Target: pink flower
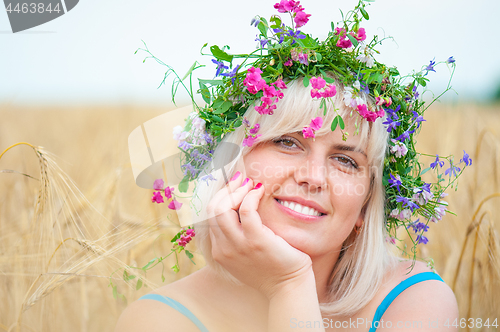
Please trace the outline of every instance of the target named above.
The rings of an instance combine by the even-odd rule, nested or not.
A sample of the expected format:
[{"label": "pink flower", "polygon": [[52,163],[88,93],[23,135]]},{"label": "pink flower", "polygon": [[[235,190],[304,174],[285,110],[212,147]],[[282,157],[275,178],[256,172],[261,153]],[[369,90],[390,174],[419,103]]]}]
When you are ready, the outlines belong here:
[{"label": "pink flower", "polygon": [[162,190],[164,187],[164,181],[162,179],[158,179],[154,181],[153,188],[155,190]]},{"label": "pink flower", "polygon": [[165,197],[168,199],[172,198],[172,193],[174,190],[173,186],[172,188],[167,186],[165,189]]},{"label": "pink flower", "polygon": [[324,90],[324,91],[321,96],[324,98],[333,97],[336,95],[336,86],[332,84],[330,85],[328,85]]},{"label": "pink flower", "polygon": [[320,129],[322,126],[323,122],[323,118],[321,117],[317,117],[313,119],[312,118],[310,125],[311,128],[316,131]]},{"label": "pink flower", "polygon": [[326,81],[321,77],[312,77],[310,80],[310,82],[313,88],[316,89],[321,89],[326,86]]},{"label": "pink flower", "polygon": [[187,242],[185,241],[180,240],[182,239],[177,239],[177,244],[180,246],[185,247],[187,244]]},{"label": "pink flower", "polygon": [[299,59],[298,52],[296,48],[295,48],[291,50],[291,59],[294,61],[299,61]]},{"label": "pink flower", "polygon": [[345,35],[346,30],[343,28],[336,27],[335,30],[334,34],[337,35]]},{"label": "pink flower", "polygon": [[391,97],[387,97],[386,96],[385,101],[387,107],[391,106],[392,102],[392,101]]},{"label": "pink flower", "polygon": [[303,135],[304,138],[308,138],[310,137],[315,138],[315,134],[312,128],[308,126],[305,126],[302,131]]},{"label": "pink flower", "polygon": [[350,48],[352,46],[352,42],[347,38],[344,36],[339,39],[339,40],[336,45],[337,46],[341,48]]},{"label": "pink flower", "polygon": [[293,64],[291,59],[287,60],[284,64],[286,66],[292,66],[292,64]]},{"label": "pink flower", "polygon": [[169,209],[175,210],[179,210],[181,208],[182,204],[183,203],[181,203],[174,199],[175,200],[172,200],[168,206]]},{"label": "pink flower", "polygon": [[277,12],[284,13],[294,10],[293,9],[296,5],[295,1],[293,0],[281,0],[280,3],[276,3],[273,7],[279,11]]},{"label": "pink flower", "polygon": [[256,125],[249,130],[250,134],[256,134],[258,131],[260,127],[260,124],[257,123]]},{"label": "pink flower", "polygon": [[364,41],[366,38],[366,33],[364,28],[358,28],[360,29],[356,32],[358,33],[352,32],[351,31],[351,35],[358,41]]},{"label": "pink flower", "polygon": [[380,97],[376,97],[376,105],[378,106],[382,106],[385,102],[385,100],[384,99]]},{"label": "pink flower", "polygon": [[163,197],[160,192],[154,192],[154,194],[152,198],[152,202],[154,203],[155,201],[158,205],[160,203],[164,203],[164,201]]},{"label": "pink flower", "polygon": [[296,27],[298,28],[304,26],[308,21],[311,14],[307,14],[302,10],[298,11],[297,10],[294,19],[295,24],[296,22]]},{"label": "pink flower", "polygon": [[276,90],[274,86],[270,86],[266,84],[263,88],[264,96],[270,98],[277,96],[278,92]]},{"label": "pink flower", "polygon": [[367,105],[363,104],[357,106],[358,113],[369,122],[373,122],[379,117],[383,117],[385,113],[383,109],[378,110],[380,111],[375,112],[369,111]]},{"label": "pink flower", "polygon": [[[284,83],[282,79],[279,79],[277,80],[273,83],[277,88],[282,89],[286,89],[287,87],[285,83]],[[289,61],[291,62],[290,59]],[[286,67],[286,62],[285,65]]]},{"label": "pink flower", "polygon": [[318,89],[312,89],[311,92],[311,97],[314,98],[318,98],[318,99],[322,97],[322,95],[319,91]]},{"label": "pink flower", "polygon": [[248,136],[243,140],[242,145],[243,146],[251,147],[255,142],[261,135],[258,135],[254,136]]},{"label": "pink flower", "polygon": [[303,64],[306,65],[308,65],[309,64],[308,59],[308,55],[305,53],[299,53],[298,57],[298,61]]},{"label": "pink flower", "polygon": [[196,236],[195,235],[195,231],[192,229],[187,229],[186,232],[186,234],[192,237]]},{"label": "pink flower", "polygon": [[249,68],[244,81],[244,85],[246,86],[248,90],[251,94],[255,94],[263,88],[266,84],[266,83],[262,78],[260,74],[263,72],[258,68],[252,67],[250,68]]}]

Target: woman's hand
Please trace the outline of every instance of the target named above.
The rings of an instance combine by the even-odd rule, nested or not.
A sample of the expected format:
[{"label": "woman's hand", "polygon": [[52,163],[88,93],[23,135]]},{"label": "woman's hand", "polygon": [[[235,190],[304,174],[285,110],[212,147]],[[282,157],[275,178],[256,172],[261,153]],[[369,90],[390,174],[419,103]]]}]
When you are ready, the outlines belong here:
[{"label": "woman's hand", "polygon": [[254,187],[254,182],[250,179],[244,183],[242,175],[232,180],[213,197],[207,208],[209,215],[216,215],[209,219],[213,258],[235,277],[245,284],[257,289],[269,298],[294,286],[313,276],[311,259],[307,254],[292,247],[285,240],[263,224],[260,216],[257,211],[260,200],[263,196],[265,191],[263,186],[258,184]]}]

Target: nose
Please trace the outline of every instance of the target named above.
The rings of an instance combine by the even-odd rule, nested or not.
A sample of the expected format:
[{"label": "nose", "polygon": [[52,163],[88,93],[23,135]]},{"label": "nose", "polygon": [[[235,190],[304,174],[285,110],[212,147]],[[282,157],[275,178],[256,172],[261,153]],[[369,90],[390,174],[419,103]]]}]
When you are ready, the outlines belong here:
[{"label": "nose", "polygon": [[318,157],[311,156],[306,159],[304,164],[298,167],[295,172],[295,179],[298,184],[305,187],[310,191],[314,191],[325,190],[327,186],[327,166],[326,161],[323,157],[317,156]]}]

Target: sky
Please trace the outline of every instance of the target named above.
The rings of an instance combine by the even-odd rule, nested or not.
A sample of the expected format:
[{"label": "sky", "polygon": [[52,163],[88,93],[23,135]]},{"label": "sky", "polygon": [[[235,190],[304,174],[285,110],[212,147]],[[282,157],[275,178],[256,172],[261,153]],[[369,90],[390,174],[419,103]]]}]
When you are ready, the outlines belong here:
[{"label": "sky", "polygon": [[[0,104],[71,104],[158,105],[171,106],[170,79],[165,86],[158,89],[167,68],[150,59],[143,63],[146,53],[140,51],[134,54],[137,49],[143,47],[142,39],[154,55],[183,75],[196,60],[208,66],[199,71],[197,77],[209,79],[214,77],[215,69],[210,56],[200,56],[200,50],[204,43],[211,45],[229,45],[233,53],[248,53],[255,49],[257,29],[249,24],[255,14],[268,18],[277,12],[273,7],[275,1],[240,1],[214,0],[210,1],[108,0],[80,0],[76,7],[61,17],[23,32],[12,34],[6,11],[0,9],[0,78]],[[456,60],[457,67],[452,85],[454,89],[445,96],[447,101],[486,100],[500,85],[500,43],[496,42],[499,29],[500,0],[421,0],[417,1],[397,0],[377,0],[367,8],[371,19],[363,24],[370,40],[374,34],[395,38],[386,40],[379,49],[378,61],[397,67],[402,74],[429,64],[429,60],[442,61],[453,55]],[[301,4],[311,16],[303,31],[321,39],[325,38],[330,28],[330,21],[338,22],[340,18],[339,8],[345,12],[353,8],[357,2],[353,0],[338,1],[302,0]],[[431,88],[437,95],[445,88],[449,78],[448,67],[442,66],[429,74]],[[179,102],[185,104],[186,94],[180,93]]]}]

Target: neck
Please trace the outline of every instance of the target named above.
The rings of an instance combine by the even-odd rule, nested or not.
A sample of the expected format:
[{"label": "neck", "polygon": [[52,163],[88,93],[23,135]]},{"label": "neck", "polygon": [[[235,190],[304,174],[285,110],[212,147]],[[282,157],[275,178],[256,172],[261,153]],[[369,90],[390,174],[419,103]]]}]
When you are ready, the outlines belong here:
[{"label": "neck", "polygon": [[329,286],[334,267],[338,259],[340,251],[335,251],[333,253],[316,257],[312,257],[312,265],[313,271],[315,276],[318,299],[320,303],[324,303],[329,301]]}]

